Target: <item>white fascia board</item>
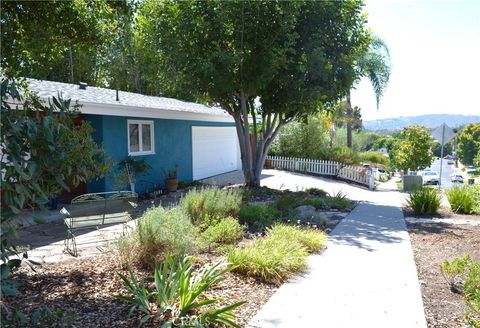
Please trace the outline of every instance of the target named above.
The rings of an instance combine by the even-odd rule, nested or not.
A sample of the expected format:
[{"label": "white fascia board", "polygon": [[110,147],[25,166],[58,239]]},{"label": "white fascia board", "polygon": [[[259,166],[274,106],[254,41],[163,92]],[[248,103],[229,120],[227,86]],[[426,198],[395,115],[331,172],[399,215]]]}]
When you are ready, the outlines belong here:
[{"label": "white fascia board", "polygon": [[85,102],[79,102],[80,106],[80,112],[84,114],[104,115],[115,116],[151,118],[163,119],[182,120],[204,121],[213,122],[224,122],[233,123],[234,121],[233,117],[225,115],[225,116],[183,111],[179,111],[155,108],[141,107],[135,107],[122,105],[104,104]]}]

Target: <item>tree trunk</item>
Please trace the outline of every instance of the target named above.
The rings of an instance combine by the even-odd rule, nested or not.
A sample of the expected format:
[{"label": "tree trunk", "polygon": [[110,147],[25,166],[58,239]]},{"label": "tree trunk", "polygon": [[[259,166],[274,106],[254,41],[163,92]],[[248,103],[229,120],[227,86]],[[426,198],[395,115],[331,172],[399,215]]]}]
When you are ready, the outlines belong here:
[{"label": "tree trunk", "polygon": [[347,147],[352,148],[353,144],[352,139],[352,110],[350,90],[347,95],[347,111],[346,115],[347,121],[346,125],[347,131]]},{"label": "tree trunk", "polygon": [[335,126],[333,122],[333,120],[330,124],[330,132],[329,130],[330,138],[330,145],[329,143],[330,148],[333,148],[333,146],[335,135]]},{"label": "tree trunk", "polygon": [[275,114],[274,120],[270,115],[263,116],[263,120],[268,121],[268,123],[262,123],[262,130],[259,134],[257,130],[256,117],[252,108],[251,112],[253,121],[255,122],[253,131],[254,137],[252,146],[250,139],[250,133],[248,117],[247,102],[242,100],[243,96],[240,97],[240,113],[235,113],[234,117],[241,154],[242,166],[246,186],[251,187],[260,187],[260,181],[261,175],[269,148],[274,139],[278,134],[286,122],[282,122]]},{"label": "tree trunk", "polygon": [[73,53],[71,43],[71,41],[69,41],[69,57],[70,75],[70,83],[74,83],[74,76],[73,59]]}]

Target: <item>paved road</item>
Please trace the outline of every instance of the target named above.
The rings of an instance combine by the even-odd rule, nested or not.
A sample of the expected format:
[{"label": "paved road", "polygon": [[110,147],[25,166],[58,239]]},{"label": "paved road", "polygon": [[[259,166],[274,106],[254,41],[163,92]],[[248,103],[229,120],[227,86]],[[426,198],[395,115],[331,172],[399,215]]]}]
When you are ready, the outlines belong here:
[{"label": "paved road", "polygon": [[[442,165],[442,169],[441,186],[443,189],[447,189],[451,187],[452,185],[451,179],[451,175],[455,172],[454,165],[448,164],[448,160],[444,159]],[[435,171],[439,174],[440,174],[440,159],[436,159],[432,164],[430,168],[430,170]]]}]

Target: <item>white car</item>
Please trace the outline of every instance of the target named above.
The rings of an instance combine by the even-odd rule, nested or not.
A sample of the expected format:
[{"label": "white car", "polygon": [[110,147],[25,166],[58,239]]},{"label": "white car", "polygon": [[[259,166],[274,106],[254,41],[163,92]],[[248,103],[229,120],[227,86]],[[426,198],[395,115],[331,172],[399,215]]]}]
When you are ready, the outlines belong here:
[{"label": "white car", "polygon": [[463,183],[464,181],[464,179],[462,175],[460,174],[453,174],[452,173],[451,178],[452,183]]},{"label": "white car", "polygon": [[424,186],[425,185],[431,184],[434,185],[438,185],[439,183],[439,176],[437,172],[433,171],[425,171],[422,174],[422,178]]}]

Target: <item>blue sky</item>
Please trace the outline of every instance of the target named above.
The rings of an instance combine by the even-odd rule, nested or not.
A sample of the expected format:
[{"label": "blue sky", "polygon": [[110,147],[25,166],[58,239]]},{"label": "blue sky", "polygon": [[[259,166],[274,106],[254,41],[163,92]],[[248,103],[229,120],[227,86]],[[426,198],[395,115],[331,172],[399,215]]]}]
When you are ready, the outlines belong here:
[{"label": "blue sky", "polygon": [[374,93],[367,80],[362,80],[352,94],[352,104],[361,107],[364,120],[438,113],[447,113],[480,115],[480,0],[422,1],[399,0],[395,1],[381,0],[366,0],[366,10],[370,27],[374,33],[385,40],[390,50],[392,69],[389,85],[380,103],[380,110],[376,110]]}]

